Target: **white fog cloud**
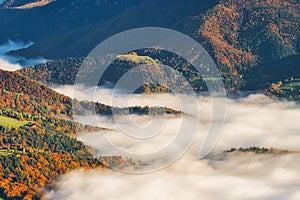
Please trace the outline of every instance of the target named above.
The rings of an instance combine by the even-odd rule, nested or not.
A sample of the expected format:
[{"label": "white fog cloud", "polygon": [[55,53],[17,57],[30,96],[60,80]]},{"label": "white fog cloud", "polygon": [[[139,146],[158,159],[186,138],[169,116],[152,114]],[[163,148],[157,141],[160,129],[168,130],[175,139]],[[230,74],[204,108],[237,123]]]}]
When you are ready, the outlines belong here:
[{"label": "white fog cloud", "polygon": [[109,87],[105,86],[101,86],[97,88],[88,88],[82,85],[75,87],[77,89],[74,93],[74,86],[72,85],[60,85],[58,86],[51,86],[54,90],[65,95],[79,100],[98,101],[105,104],[110,105],[114,105],[119,107],[132,106],[147,106],[145,105],[154,106],[158,106],[162,105],[174,108],[180,109],[178,102],[175,96],[171,94],[160,94],[159,96],[155,95],[136,94],[132,95],[127,95],[124,91],[120,90],[114,90]]},{"label": "white fog cloud", "polygon": [[1,59],[1,54],[0,57],[0,69],[2,69],[8,71],[15,71],[21,69],[21,65],[19,64],[13,64],[6,60],[2,58]]},{"label": "white fog cloud", "polygon": [[[49,199],[88,199],[92,200],[101,199],[119,199],[123,200],[132,199],[155,199],[162,200],[166,199],[213,200],[238,200],[245,199],[258,200],[256,199],[267,200],[296,199],[299,194],[298,190],[300,181],[298,168],[300,155],[259,155],[245,154],[243,155],[233,155],[221,160],[198,160],[188,155],[184,157],[172,166],[156,172],[142,175],[136,175],[123,173],[110,170],[74,171],[62,177],[57,183],[57,189],[48,192],[46,196]],[[290,173],[292,171],[295,176],[285,178],[286,173]],[[285,172],[278,172],[284,168]],[[281,179],[286,179],[282,182],[281,183]]]},{"label": "white fog cloud", "polygon": [[[199,160],[199,154],[200,146],[209,126],[211,115],[211,102],[209,97],[199,97],[201,114],[199,125],[198,138],[184,156],[172,165],[156,172],[140,175],[127,174],[111,170],[74,171],[63,176],[56,182],[56,187],[46,193],[46,198],[51,199],[91,199],[127,199],[172,199],[237,200],[244,199],[279,200],[283,199],[292,200],[299,199],[300,177],[299,167],[300,161],[300,153],[295,153],[268,155],[257,155],[253,153],[239,153],[223,154],[222,152],[233,147],[244,147],[255,146],[280,148],[298,152],[300,140],[300,126],[298,122],[300,117],[300,109],[298,105],[292,102],[277,102],[257,93],[241,99],[226,99],[226,119],[222,135],[211,155],[205,159]],[[83,134],[78,138],[88,145],[98,149],[97,154],[105,155],[105,147],[102,142],[105,136],[115,145],[125,150],[136,153],[141,152],[150,152],[161,148],[174,138],[181,121],[179,117],[170,117],[164,118],[166,122],[159,135],[146,141],[135,140],[126,136],[110,118],[104,117],[93,118],[89,117],[82,117],[77,120],[112,129],[111,131],[104,131],[96,133]],[[132,95],[130,105],[155,105],[168,106],[176,109],[181,106],[171,94],[149,96]],[[101,102],[110,104],[111,90],[99,88],[95,96]],[[142,124],[150,120],[144,116],[132,116],[135,123]],[[120,102],[125,101],[124,96],[119,94]],[[151,120],[163,120],[159,117]],[[188,97],[185,104],[189,105]],[[66,93],[61,87],[61,92]],[[65,85],[65,89],[71,88]],[[83,94],[82,99],[87,98]]]}]

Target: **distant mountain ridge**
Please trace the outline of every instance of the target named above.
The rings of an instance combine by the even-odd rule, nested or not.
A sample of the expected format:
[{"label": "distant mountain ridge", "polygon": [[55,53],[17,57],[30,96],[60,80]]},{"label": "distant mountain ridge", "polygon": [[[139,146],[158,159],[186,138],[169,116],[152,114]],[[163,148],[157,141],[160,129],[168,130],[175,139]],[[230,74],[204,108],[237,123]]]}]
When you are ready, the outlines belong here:
[{"label": "distant mountain ridge", "polygon": [[[214,59],[222,74],[229,90],[234,91],[238,89],[265,88],[265,86],[254,87],[248,84],[248,77],[259,75],[259,71],[262,76],[267,75],[277,63],[294,56],[300,54],[300,26],[300,3],[295,0],[274,0],[270,1],[244,0],[197,1],[193,0],[183,1],[177,0],[173,2],[165,0],[160,1],[156,0],[132,1],[120,0],[116,5],[105,1],[99,6],[92,6],[95,1],[76,1],[71,3],[67,0],[53,2],[48,6],[30,11],[6,13],[1,11],[0,15],[12,14],[7,22],[0,22],[0,27],[3,31],[0,35],[0,39],[12,34],[5,31],[8,30],[21,31],[23,38],[35,37],[37,42],[29,48],[13,52],[31,57],[41,55],[50,58],[80,57],[85,56],[100,42],[112,35],[132,28],[148,26],[157,26],[171,28],[182,32],[192,37],[205,47]],[[14,26],[7,28],[20,20],[26,23],[27,17],[33,17],[37,13],[40,17],[33,24],[40,27],[21,30]],[[46,15],[58,11],[59,21],[54,17],[49,19],[51,29],[47,30],[43,21]],[[283,72],[286,67],[282,66]],[[39,32],[34,31],[36,28]]]},{"label": "distant mountain ridge", "polygon": [[[183,1],[179,0],[172,1],[164,0],[147,0],[139,1],[135,0],[99,1],[103,4],[96,5],[94,1],[81,1],[59,0],[40,8],[19,11],[3,10],[0,12],[0,16],[10,20],[5,22],[0,22],[0,28],[3,28],[4,32],[0,33],[0,41],[5,40],[9,37],[17,38],[25,40],[31,40],[35,42],[36,46],[22,54],[26,56],[32,56],[37,53],[35,49],[39,49],[40,55],[49,58],[60,58],[73,56],[84,56],[97,44],[108,37],[119,32],[134,28],[148,26],[157,26],[173,28],[180,27],[182,22],[189,17],[194,14],[203,12],[215,4],[215,0],[210,2],[203,0],[200,1],[194,0]],[[65,50],[58,55],[56,52],[57,48]],[[18,25],[28,25],[21,29]],[[38,32],[32,30],[39,30]]]}]

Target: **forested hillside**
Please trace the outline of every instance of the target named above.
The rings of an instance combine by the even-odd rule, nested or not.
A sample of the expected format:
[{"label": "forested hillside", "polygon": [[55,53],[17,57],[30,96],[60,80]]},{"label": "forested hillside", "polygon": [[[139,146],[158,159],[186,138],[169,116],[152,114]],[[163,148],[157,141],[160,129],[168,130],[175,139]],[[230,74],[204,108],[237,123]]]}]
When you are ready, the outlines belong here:
[{"label": "forested hillside", "polygon": [[1,93],[0,102],[0,167],[0,198],[9,199],[33,199],[40,198],[42,194],[40,187],[50,183],[57,176],[70,170],[80,168],[85,168],[106,167],[103,162],[116,162],[116,164],[123,162],[119,157],[111,158],[95,159],[84,144],[78,141],[74,137],[79,132],[97,131],[101,128],[85,126],[61,118],[68,119],[71,112],[71,99],[61,95],[42,85],[25,77],[18,73],[8,72],[0,70],[0,75],[1,85],[0,89]]},{"label": "forested hillside", "polygon": [[[76,139],[77,133],[103,130],[101,128],[83,125],[72,121],[72,106],[76,106],[77,114],[85,115],[86,110],[95,110],[96,114],[107,115],[112,115],[112,110],[111,106],[98,103],[74,101],[70,98],[60,94],[41,84],[36,81],[32,80],[18,72],[9,72],[0,70],[0,176],[0,198],[9,199],[39,199],[43,192],[40,187],[44,186],[52,182],[54,178],[73,169],[84,168],[88,169],[97,168],[105,168],[108,166],[124,164],[122,158],[116,156],[110,157],[96,158],[90,153],[90,149]],[[143,107],[136,106],[128,108],[115,108],[116,114],[138,114],[142,115],[149,114],[155,115],[168,114],[180,114],[180,112],[171,109],[159,107],[152,108],[147,106]]]},{"label": "forested hillside", "polygon": [[[36,199],[41,197],[42,193],[41,187],[52,182],[55,177],[73,169],[84,168],[88,169],[93,168],[106,168],[105,162],[118,164],[122,164],[121,158],[117,157],[95,159],[84,144],[76,140],[74,136],[79,131],[94,131],[98,129],[84,126],[60,119],[36,115],[29,113],[21,113],[14,110],[6,109],[1,108],[0,119],[0,186],[0,198],[9,199]],[[22,124],[10,123],[10,126],[6,126],[4,122],[11,120],[22,122]]]},{"label": "forested hillside", "polygon": [[[202,21],[196,34],[196,38],[203,43],[203,45],[209,49],[223,73],[225,78],[230,80],[236,88],[240,88],[245,85],[244,74],[250,71],[255,73],[256,70],[261,71],[255,75],[262,77],[273,71],[273,65],[277,64],[279,60],[300,53],[300,39],[299,35],[300,29],[299,25],[300,21],[300,5],[298,0],[272,0],[268,1],[252,0],[221,0],[215,7],[211,9],[202,17]],[[277,75],[284,71],[286,66],[282,66],[281,71]]]},{"label": "forested hillside", "polygon": [[[285,73],[286,68],[293,68],[296,74],[299,70],[298,60],[300,39],[299,38],[300,6],[298,1],[294,0],[272,0],[268,1],[252,0],[219,0],[217,4],[203,5],[207,10],[193,8],[191,12],[187,12],[181,20],[177,19],[178,23],[172,27],[191,36],[202,44],[209,52],[214,59],[220,69],[225,84],[228,90],[233,91],[240,89],[243,90],[251,90],[264,89],[274,82],[280,81]],[[74,81],[75,75],[83,58],[68,58],[40,65],[23,70],[23,73],[35,79],[49,83],[66,84],[70,84]],[[148,56],[183,72],[190,82],[193,88],[199,91],[206,89],[205,84],[199,74],[193,72],[190,68],[186,69],[187,64],[179,60],[175,62],[162,51],[151,51],[139,51],[137,55],[144,56]],[[67,49],[61,46],[68,55],[80,55],[80,53],[74,51],[82,50],[88,46],[92,47],[92,43],[98,44],[93,36],[98,35],[104,39],[106,30],[91,30],[86,32],[85,38],[75,42],[77,47],[68,46]],[[116,66],[111,76],[106,81],[115,82],[115,78],[133,66],[127,62],[115,62]],[[33,52],[35,48],[50,53],[54,50],[44,49],[54,45],[48,45],[48,42],[42,45],[38,44],[24,52]],[[125,19],[127,11],[126,10],[112,21],[108,20],[107,23],[113,24]],[[73,39],[66,34],[66,36],[58,36],[55,41],[66,41],[62,38]],[[148,3],[150,2],[139,5],[148,6],[154,8],[156,2]],[[134,11],[130,16],[133,21],[137,18]],[[183,9],[197,3],[190,1]],[[69,33],[77,36],[77,31]],[[81,28],[79,32],[85,30],[85,28]],[[122,22],[125,26],[129,23]],[[132,23],[128,27],[134,27]],[[60,57],[66,55],[60,54]],[[179,5],[178,1],[175,5]],[[141,9],[136,9],[140,12]],[[68,44],[73,42],[69,41]]]},{"label": "forested hillside", "polygon": [[0,101],[0,106],[3,108],[10,108],[19,111],[24,111],[38,115],[49,116],[60,115],[67,118],[67,117],[71,116],[71,99],[60,94],[43,85],[42,85],[35,81],[33,81],[26,77],[18,73],[10,72],[0,70],[0,86],[1,84],[0,91],[1,96]]},{"label": "forested hillside", "polygon": [[[163,85],[152,84],[152,79],[145,76],[144,79],[144,85],[136,92],[156,93],[169,92],[169,84],[176,85],[175,79],[171,79],[171,77],[177,77],[170,74],[165,74],[165,72],[158,67],[154,68],[159,64],[168,65],[182,73],[195,91],[202,91],[206,89],[206,86],[202,77],[192,66],[183,59],[175,55],[165,51],[151,50],[147,49],[120,56],[110,65],[101,78],[99,76],[99,86],[100,86],[108,82],[112,83],[116,83],[124,74],[130,70],[142,72],[153,75],[161,81],[166,83]],[[45,63],[30,67],[22,68],[19,72],[30,78],[49,85],[62,85],[69,84],[73,85],[76,79],[77,83],[84,82],[89,79],[89,74],[92,75],[94,71],[98,69],[97,63],[102,61],[97,59],[88,58],[85,63],[89,63],[84,70],[86,70],[85,77],[79,77],[78,72],[84,59],[85,58],[67,58]],[[134,68],[141,64],[146,64],[146,66],[141,68]],[[147,65],[151,65],[154,70],[150,71]],[[178,88],[179,90],[184,88]]]},{"label": "forested hillside", "polygon": [[[108,105],[105,105],[99,102],[93,102],[73,100],[68,97],[58,93],[46,86],[36,81],[30,79],[18,72],[9,72],[0,70],[0,92],[1,96],[0,101],[0,107],[13,109],[19,112],[23,112],[32,113],[36,115],[55,117],[60,117],[68,119],[72,119],[72,106],[76,107],[76,114],[84,115],[93,110],[98,114],[105,115],[112,115],[112,107]],[[152,108],[135,106],[136,107],[124,108],[118,108],[114,107],[115,114],[153,114],[153,115],[166,113],[169,114],[178,114],[181,112],[163,107]]]}]

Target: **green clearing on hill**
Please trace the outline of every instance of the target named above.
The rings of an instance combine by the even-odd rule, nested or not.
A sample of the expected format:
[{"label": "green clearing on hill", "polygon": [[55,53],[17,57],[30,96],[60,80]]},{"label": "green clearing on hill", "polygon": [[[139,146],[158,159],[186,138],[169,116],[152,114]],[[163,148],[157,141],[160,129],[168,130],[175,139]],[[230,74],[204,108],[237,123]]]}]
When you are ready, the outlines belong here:
[{"label": "green clearing on hill", "polygon": [[2,116],[0,116],[0,126],[2,126],[8,128],[17,128],[24,125],[28,123],[27,121],[20,121],[16,119]]},{"label": "green clearing on hill", "polygon": [[124,60],[136,63],[138,64],[139,63],[154,64],[155,64],[158,62],[156,61],[150,57],[148,56],[141,56],[129,54],[125,54],[127,55],[120,55],[117,57],[121,60]]}]

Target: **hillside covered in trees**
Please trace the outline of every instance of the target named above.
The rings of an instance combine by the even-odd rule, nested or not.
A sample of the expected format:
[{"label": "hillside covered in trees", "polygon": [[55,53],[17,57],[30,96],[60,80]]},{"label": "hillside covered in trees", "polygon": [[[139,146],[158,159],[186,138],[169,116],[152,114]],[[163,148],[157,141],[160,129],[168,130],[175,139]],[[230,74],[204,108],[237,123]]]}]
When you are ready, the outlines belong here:
[{"label": "hillside covered in trees", "polygon": [[[140,50],[136,52],[131,52],[128,54],[119,56],[113,63],[111,63],[99,81],[98,86],[104,85],[107,82],[115,84],[126,72],[130,71],[143,72],[149,76],[143,77],[144,85],[136,91],[139,92],[154,93],[169,92],[170,85],[184,87],[181,85],[176,83],[175,74],[165,74],[166,72],[158,67],[154,67],[161,64],[170,66],[184,76],[195,91],[202,91],[206,89],[206,86],[202,77],[192,66],[183,59],[178,56],[165,51],[159,51],[146,49],[144,50]],[[85,75],[85,77],[79,77],[78,72],[84,59],[82,58],[67,58],[49,62],[30,67],[23,68],[19,72],[30,78],[49,85],[63,85],[68,84],[73,85],[76,79],[77,83],[81,82],[86,84],[89,74],[93,74],[98,68],[99,70],[97,63],[102,61],[95,58],[88,58],[84,61],[90,65],[85,65],[86,73],[81,73],[81,75]],[[151,77],[156,76],[164,85],[153,84]],[[147,66],[136,68],[140,64],[144,64]],[[151,68],[147,67],[148,64]],[[178,88],[179,90],[184,88]]]},{"label": "hillside covered in trees", "polygon": [[254,0],[220,0],[217,5],[208,11],[202,18],[202,22],[196,34],[196,38],[203,43],[204,46],[208,48],[215,59],[223,74],[224,78],[233,83],[234,88],[251,89],[254,80],[262,79],[270,73],[273,73],[274,66],[283,59],[288,59],[291,63],[282,63],[281,70],[276,72],[275,76],[280,76],[280,73],[284,72],[289,65],[296,65],[297,61],[289,57],[300,53],[300,41],[299,34],[300,30],[299,1],[293,0],[270,0],[266,1]]},{"label": "hillside covered in trees", "polygon": [[[244,90],[252,90],[265,89],[273,83],[281,80],[287,78],[287,72],[293,71],[296,75],[299,71],[299,55],[300,9],[299,1],[293,0],[273,0],[267,1],[253,0],[249,1],[245,0],[221,0],[204,11],[195,9],[184,17],[174,28],[192,37],[207,49],[217,64],[224,79],[225,86],[229,91]],[[73,58],[65,58],[25,69],[20,71],[28,76],[43,82],[59,84],[72,84],[83,59],[82,57],[77,57]],[[195,72],[188,63],[173,55],[168,54],[160,50],[151,50],[136,50],[137,56],[147,56],[163,64],[168,65],[176,69],[185,76],[196,91],[201,91],[206,90],[206,86],[200,74]],[[117,60],[112,64],[111,71],[109,71],[103,81],[108,81],[114,83],[121,75],[134,66],[129,60]],[[168,91],[166,87],[151,86],[150,90],[155,92]],[[76,52],[67,54],[69,56],[78,55]],[[90,42],[95,40],[91,37],[85,36],[90,39]],[[150,88],[144,88],[144,91],[149,91]]]},{"label": "hillside covered in trees", "polygon": [[[74,106],[78,115],[82,115],[87,114],[87,112],[95,110],[96,114],[107,115],[112,115],[112,107],[108,105],[105,105],[99,102],[93,102],[73,100],[68,97],[58,93],[46,86],[36,81],[30,79],[18,72],[9,72],[0,70],[0,95],[1,93],[0,104],[1,108],[9,108],[21,112],[25,112],[43,116],[60,117],[67,119],[72,119],[72,107]],[[124,108],[118,108],[114,107],[115,114],[154,114],[152,115],[165,113],[170,114],[180,114],[180,112],[166,107],[152,107],[154,108],[134,106],[136,107]]]},{"label": "hillside covered in trees", "polygon": [[[108,115],[112,115],[112,107],[104,104],[85,101],[81,102],[77,101],[58,93],[36,81],[32,80],[18,72],[9,72],[0,70],[0,176],[0,198],[9,199],[39,199],[42,194],[41,186],[42,187],[52,182],[55,177],[73,169],[83,168],[87,169],[98,168],[106,168],[109,166],[125,164],[121,157],[116,156],[110,157],[96,158],[90,153],[90,149],[81,142],[76,139],[79,132],[89,132],[102,130],[102,128],[84,125],[72,121],[72,106],[76,106],[78,114],[84,115],[87,110],[94,109],[97,114]],[[126,114],[138,114],[142,115],[149,114],[155,115],[168,114],[181,114],[180,112],[171,109],[159,107],[136,107],[126,108],[114,108],[116,113],[121,115]]]}]

